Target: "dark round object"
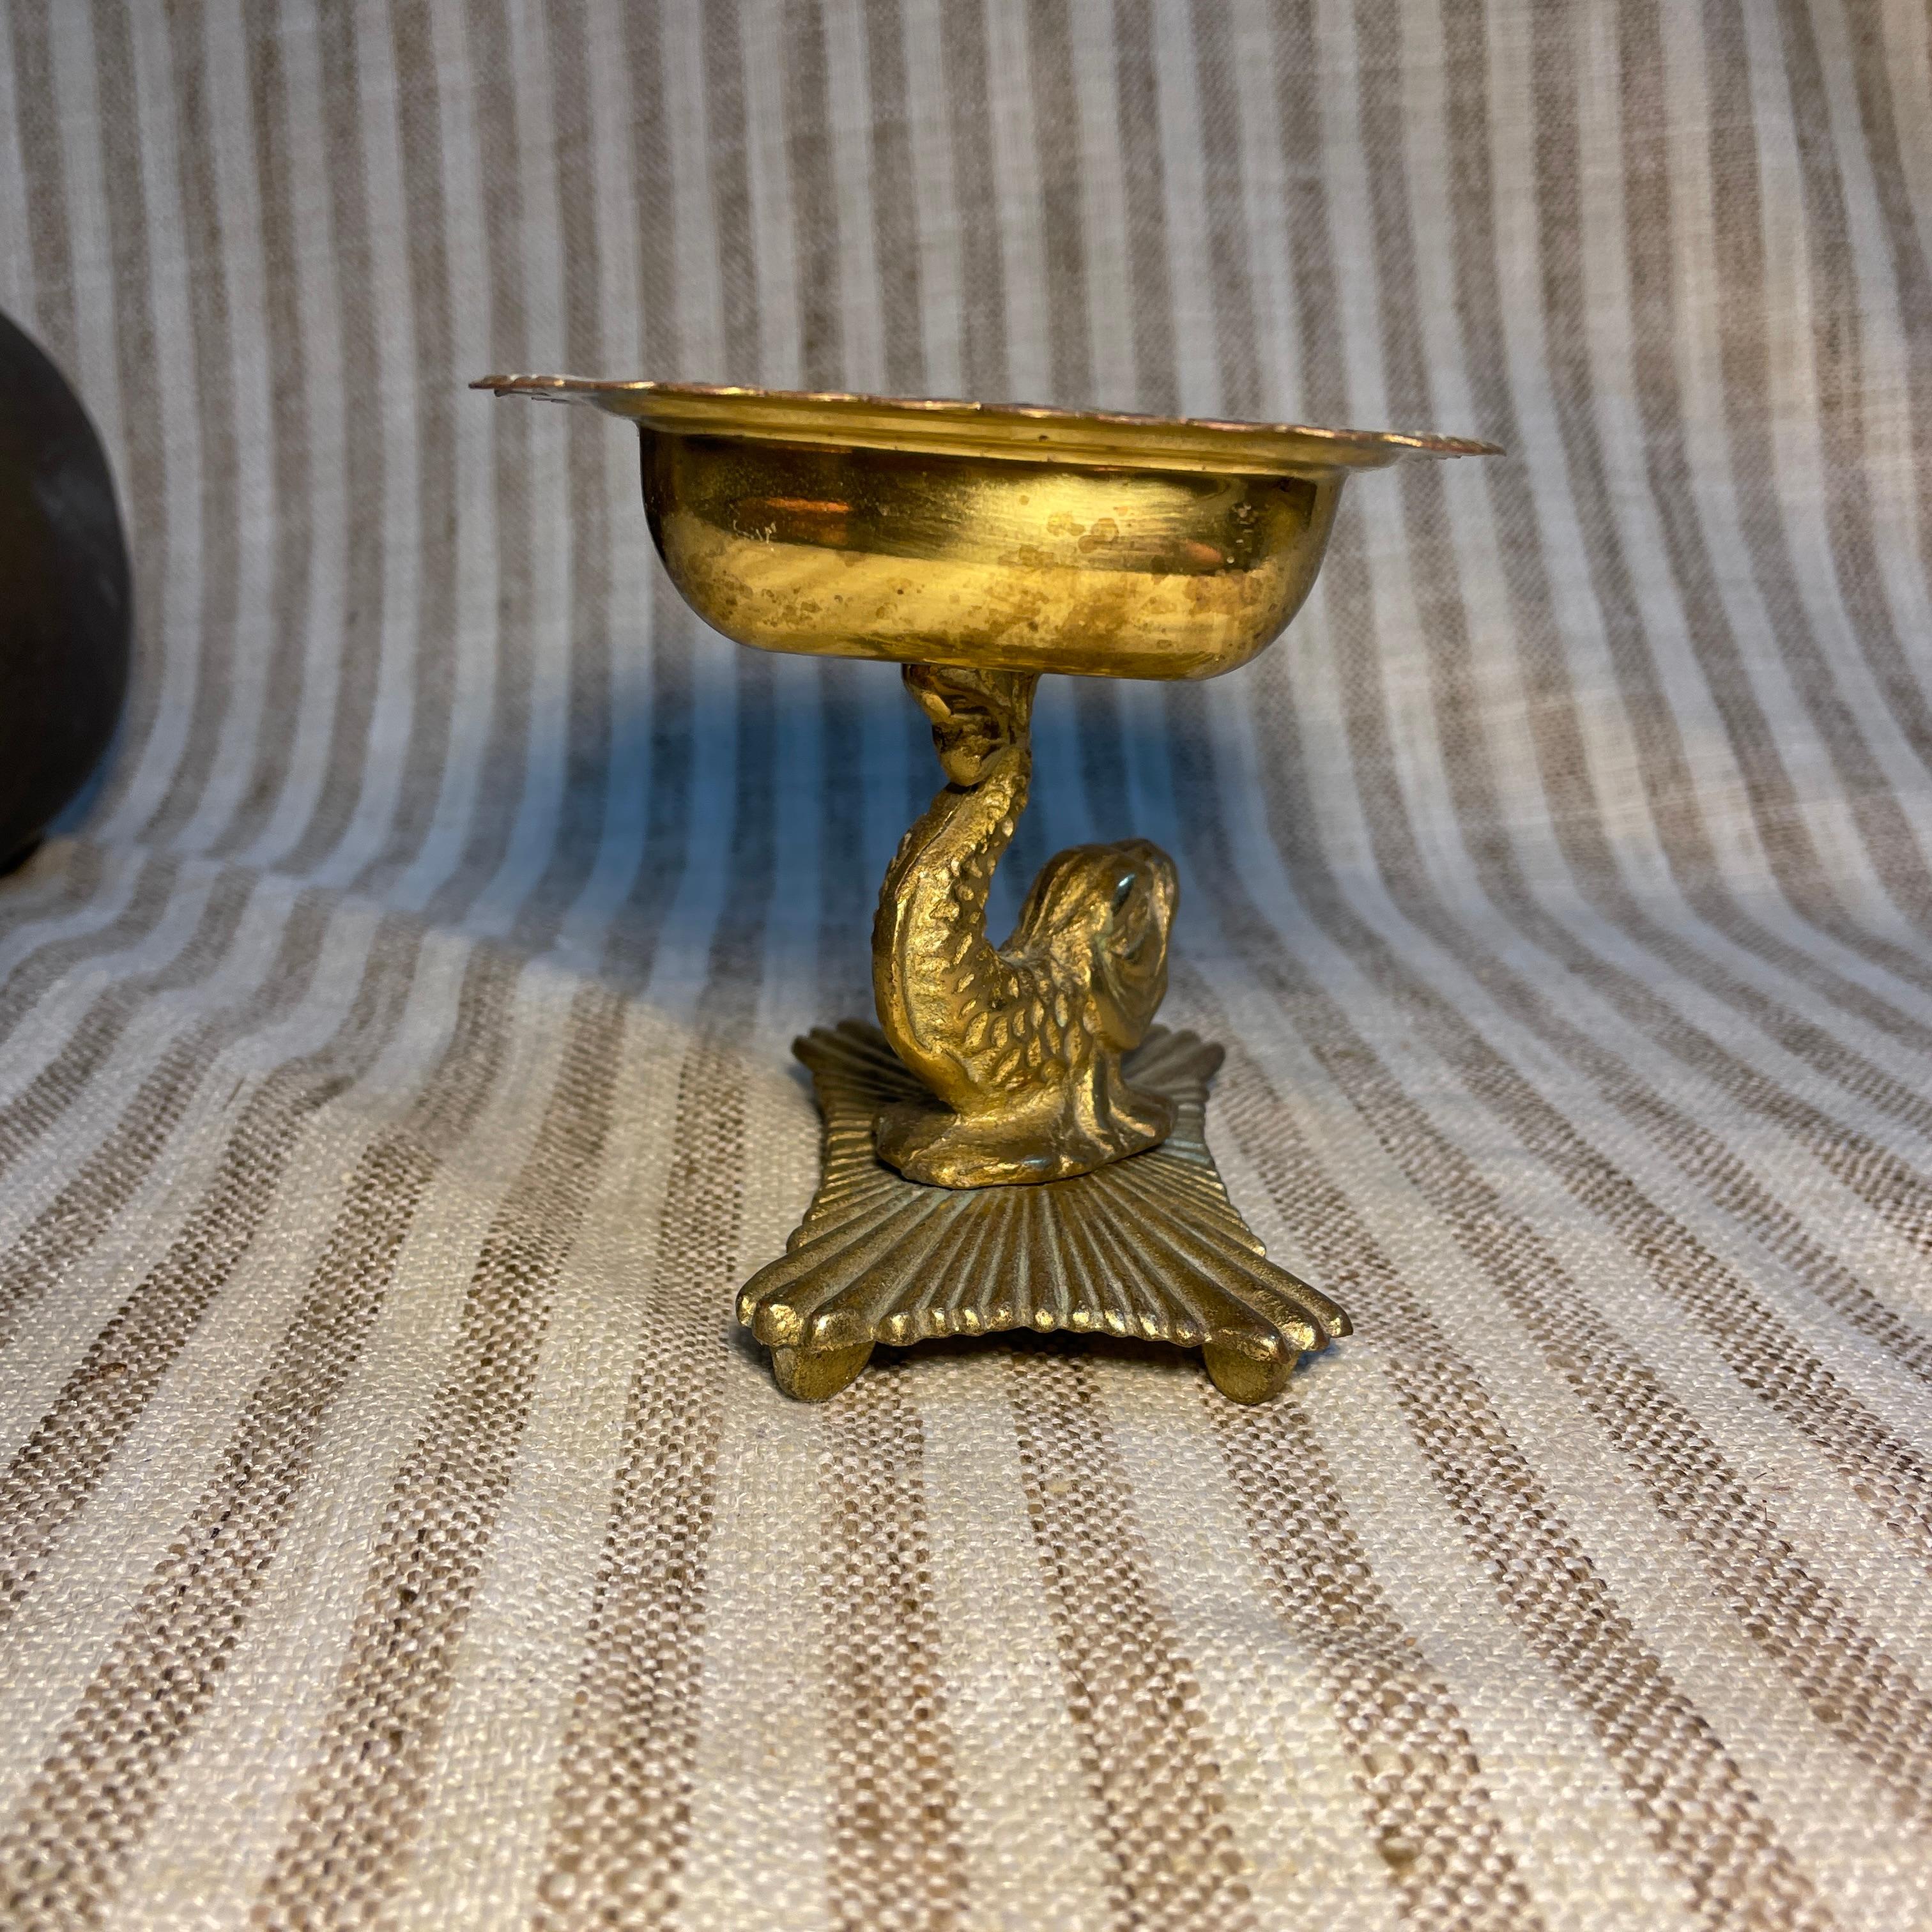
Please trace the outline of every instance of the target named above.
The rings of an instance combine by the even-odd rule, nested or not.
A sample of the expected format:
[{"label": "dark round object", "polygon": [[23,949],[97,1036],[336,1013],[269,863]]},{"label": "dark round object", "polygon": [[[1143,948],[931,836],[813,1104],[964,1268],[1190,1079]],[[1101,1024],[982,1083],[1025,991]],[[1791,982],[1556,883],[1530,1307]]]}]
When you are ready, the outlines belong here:
[{"label": "dark round object", "polygon": [[131,604],[130,571],[110,475],[98,436],[80,403],[52,362],[24,332],[0,315],[0,872],[27,856],[56,814],[79,790],[109,745],[124,700],[128,675]]}]

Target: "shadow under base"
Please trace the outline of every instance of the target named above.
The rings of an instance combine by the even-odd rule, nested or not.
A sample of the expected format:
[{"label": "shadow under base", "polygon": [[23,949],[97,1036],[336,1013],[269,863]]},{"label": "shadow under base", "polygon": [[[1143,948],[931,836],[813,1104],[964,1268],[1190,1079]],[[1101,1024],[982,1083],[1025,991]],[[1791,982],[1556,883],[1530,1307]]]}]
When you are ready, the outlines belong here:
[{"label": "shadow under base", "polygon": [[784,1393],[806,1401],[828,1399],[862,1372],[875,1346],[1022,1328],[1131,1336],[1202,1350],[1207,1371],[1221,1393],[1238,1402],[1260,1402],[1281,1390],[1300,1356],[1352,1331],[1337,1304],[1272,1262],[1230,1202],[1204,1136],[1208,1087],[1223,1052],[1191,1033],[1156,1028],[1123,1068],[1135,1084],[1176,1102],[1175,1128],[1162,1145],[1078,1177],[1046,1183],[952,1190],[910,1181],[878,1158],[873,1136],[880,1108],[924,1096],[874,1025],[850,1021],[798,1040],[794,1052],[812,1073],[824,1124],[822,1179],[783,1257],[758,1271],[739,1294],[739,1318],[772,1352],[774,1378]]}]

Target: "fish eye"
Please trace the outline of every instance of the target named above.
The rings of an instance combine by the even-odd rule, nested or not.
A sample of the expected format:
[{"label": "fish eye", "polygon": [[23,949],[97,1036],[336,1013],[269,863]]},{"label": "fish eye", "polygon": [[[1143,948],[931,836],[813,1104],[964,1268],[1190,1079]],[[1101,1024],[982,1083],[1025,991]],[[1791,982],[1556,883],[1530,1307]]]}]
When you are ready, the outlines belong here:
[{"label": "fish eye", "polygon": [[1130,894],[1134,884],[1134,876],[1130,873],[1122,876],[1117,884],[1113,899],[1114,908],[1118,910],[1124,904]]}]

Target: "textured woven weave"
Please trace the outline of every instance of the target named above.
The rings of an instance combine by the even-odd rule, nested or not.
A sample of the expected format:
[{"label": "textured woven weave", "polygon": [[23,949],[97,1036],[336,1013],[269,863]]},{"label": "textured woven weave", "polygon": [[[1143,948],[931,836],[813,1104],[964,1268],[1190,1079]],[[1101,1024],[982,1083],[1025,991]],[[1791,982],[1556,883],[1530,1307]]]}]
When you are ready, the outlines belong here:
[{"label": "textured woven weave", "polygon": [[[104,790],[0,896],[0,1921],[13,1926],[1313,1928],[1932,1927],[1932,31],[1921,0],[10,0],[0,40],[0,299],[72,373],[124,487],[141,596],[139,686]],[[1170,1019],[1228,1043],[1208,1126],[1235,1198],[1276,1257],[1346,1300],[1359,1330],[1260,1411],[1225,1404],[1186,1357],[1072,1341],[940,1345],[886,1361],[824,1408],[789,1405],[730,1322],[733,1288],[780,1247],[815,1174],[815,1119],[785,1046],[804,1024],[864,1012],[871,895],[934,768],[915,712],[880,667],[758,657],[702,631],[656,572],[621,430],[463,389],[503,367],[963,394],[1479,434],[1510,455],[1354,484],[1310,607],[1260,663],[1198,689],[1047,681],[1020,875],[1063,842],[1142,832],[1175,853],[1185,881]]]}]

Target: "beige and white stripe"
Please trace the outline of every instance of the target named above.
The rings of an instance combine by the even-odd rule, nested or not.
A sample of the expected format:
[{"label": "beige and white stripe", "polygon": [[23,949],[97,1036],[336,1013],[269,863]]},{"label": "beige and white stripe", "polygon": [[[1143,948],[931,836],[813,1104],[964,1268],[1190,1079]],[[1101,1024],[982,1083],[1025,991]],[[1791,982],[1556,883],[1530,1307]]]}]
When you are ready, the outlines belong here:
[{"label": "beige and white stripe", "polygon": [[[1904,0],[7,0],[0,43],[0,301],[70,372],[110,448],[136,556],[140,656],[127,724],[100,790],[0,896],[0,1916],[8,1924],[811,1927],[1932,1928],[1932,28]],[[872,881],[931,779],[923,732],[884,674],[736,652],[679,606],[648,556],[629,446],[608,426],[470,397],[464,378],[502,365],[983,396],[1467,430],[1504,443],[1505,460],[1359,484],[1310,606],[1274,652],[1219,686],[1043,692],[1038,791],[1011,870],[1070,840],[1146,832],[1185,874],[1174,1014],[1230,1046],[1209,1126],[1242,1204],[1279,1254],[1349,1304],[1358,1332],[1268,1409],[1236,1412],[1156,1351],[1036,1339],[912,1351],[820,1411],[786,1405],[729,1319],[731,1288],[778,1244],[811,1188],[815,1130],[784,1048],[797,1027],[862,1008]]]}]

